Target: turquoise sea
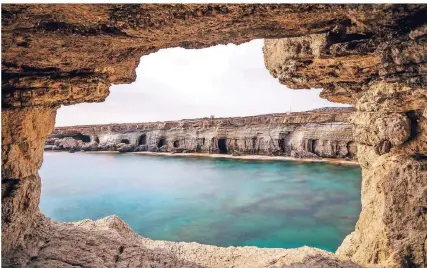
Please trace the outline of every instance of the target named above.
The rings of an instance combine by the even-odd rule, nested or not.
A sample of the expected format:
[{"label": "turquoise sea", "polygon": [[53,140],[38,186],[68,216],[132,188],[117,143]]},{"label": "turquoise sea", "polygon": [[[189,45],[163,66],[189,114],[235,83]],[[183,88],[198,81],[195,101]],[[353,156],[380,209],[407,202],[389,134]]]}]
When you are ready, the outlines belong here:
[{"label": "turquoise sea", "polygon": [[196,242],[221,246],[246,246],[293,248],[305,245],[316,247],[334,252],[346,235],[352,232],[361,209],[360,198],[361,168],[353,166],[342,166],[323,163],[304,163],[288,161],[254,161],[184,157],[172,157],[129,154],[100,154],[56,152],[45,152],[43,165],[40,171],[42,179],[42,193],[40,207],[43,213],[57,221],[75,221],[89,218],[96,219],[115,214],[125,221],[139,234],[149,238],[163,240]]}]

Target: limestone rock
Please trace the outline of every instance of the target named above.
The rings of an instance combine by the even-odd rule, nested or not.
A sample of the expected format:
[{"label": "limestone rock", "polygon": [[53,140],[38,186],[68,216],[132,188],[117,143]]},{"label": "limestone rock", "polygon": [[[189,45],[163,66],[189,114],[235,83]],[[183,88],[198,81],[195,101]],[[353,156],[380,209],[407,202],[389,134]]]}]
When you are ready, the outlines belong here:
[{"label": "limestone rock", "polygon": [[414,267],[423,262],[423,242],[427,234],[426,224],[427,216],[424,210],[427,206],[427,161],[414,159],[404,155],[393,155],[387,154],[378,158],[369,168],[364,170],[362,185],[362,212],[355,231],[346,238],[336,253],[340,255],[351,257],[354,261],[361,263],[381,264],[385,267]]},{"label": "limestone rock", "polygon": [[309,152],[301,152],[293,150],[292,152],[291,150],[291,157],[298,158],[319,158],[319,156],[313,153]]},{"label": "limestone rock", "polygon": [[134,151],[135,147],[134,145],[126,144],[120,144],[117,146],[117,150],[122,153],[127,152],[129,152]]},{"label": "limestone rock", "polygon": [[[342,158],[346,157],[355,158],[356,148],[353,141],[352,127],[349,121],[354,110],[350,108],[329,108],[320,110],[287,114],[275,114],[233,118],[197,119],[150,123],[118,124],[83,126],[61,127],[55,128],[47,143],[56,140],[60,146],[62,140],[71,138],[92,137],[92,142],[95,136],[101,144],[93,150],[98,150],[108,143],[120,148],[126,145],[122,141],[127,141],[133,146],[127,146],[122,152],[129,151],[178,152],[219,152],[219,140],[224,138],[228,153],[237,152],[241,154],[280,155],[290,156],[292,150],[299,153],[298,157],[310,156],[315,157]],[[158,148],[160,141],[164,142],[167,146]],[[87,151],[92,147],[84,147]]]},{"label": "limestone rock", "polygon": [[[343,255],[364,266],[401,267],[419,267],[423,265],[425,233],[427,226],[426,194],[427,122],[426,116],[427,52],[425,29],[427,5],[318,5],[312,4],[280,5],[214,4],[192,5],[2,5],[2,264],[11,266],[66,267],[76,266],[95,267],[107,266],[152,267],[260,267],[294,265],[300,266],[327,265],[349,266],[340,259]],[[354,104],[361,118],[354,120],[355,140],[358,144],[357,155],[362,167],[362,211],[355,231],[345,239],[336,256],[315,250],[304,248],[290,250],[247,248],[223,248],[187,243],[177,243],[139,239],[137,243],[130,242],[115,230],[92,228],[48,221],[38,211],[41,182],[37,172],[42,162],[44,144],[54,125],[56,110],[62,104],[103,101],[108,95],[110,84],[129,83],[136,79],[135,69],[141,56],[169,47],[201,48],[219,44],[233,43],[238,44],[257,38],[267,38],[264,49],[266,67],[280,82],[293,88],[315,87],[323,89],[321,97],[337,102]],[[254,149],[265,148],[268,154],[276,152],[280,146],[272,141],[280,137],[280,132],[274,137],[263,132]],[[231,151],[241,147],[254,151],[252,139],[224,140]],[[307,137],[297,146],[316,152],[329,145]],[[128,139],[122,129],[129,126],[117,125],[108,130],[106,125],[96,132],[116,132],[121,139]],[[319,115],[305,117],[288,117],[280,124],[302,124]],[[100,150],[116,150],[115,145],[120,142],[106,139],[99,142]],[[346,149],[339,144],[338,155],[354,150],[354,145],[347,143]],[[226,129],[233,126],[233,120],[224,120],[222,126]],[[207,119],[202,123],[207,127],[218,121]],[[157,144],[148,144],[148,150],[157,150]],[[180,128],[193,122],[178,122]],[[225,133],[217,133],[218,140]]]},{"label": "limestone rock", "polygon": [[14,266],[39,267],[69,267],[73,266],[96,267],[149,267],[168,268],[183,267],[192,268],[213,267],[218,268],[239,267],[252,268],[277,266],[278,267],[312,267],[314,261],[320,267],[327,267],[331,263],[338,267],[355,268],[360,267],[329,252],[309,247],[304,247],[293,249],[280,249],[249,247],[220,247],[195,243],[159,241],[149,239],[136,235],[128,225],[115,216],[110,216],[96,221],[87,220],[71,223],[58,223],[47,218],[41,217],[39,227],[25,242],[27,248],[31,247],[33,251],[29,254],[22,248],[16,251],[13,257],[2,263],[5,267]]}]

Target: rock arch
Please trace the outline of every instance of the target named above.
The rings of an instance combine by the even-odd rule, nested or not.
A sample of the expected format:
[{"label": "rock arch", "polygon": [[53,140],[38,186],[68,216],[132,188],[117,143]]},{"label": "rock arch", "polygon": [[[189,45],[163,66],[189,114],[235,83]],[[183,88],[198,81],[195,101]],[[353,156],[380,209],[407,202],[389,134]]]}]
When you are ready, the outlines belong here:
[{"label": "rock arch", "polygon": [[[49,229],[61,230],[66,227],[51,222],[38,212],[41,182],[38,172],[42,162],[43,145],[54,124],[56,111],[60,106],[83,102],[99,102],[107,98],[110,84],[129,83],[135,79],[135,69],[141,56],[169,47],[201,48],[230,42],[238,44],[257,38],[268,38],[263,49],[267,70],[282,83],[291,88],[323,88],[321,97],[336,102],[353,104],[358,111],[353,120],[355,138],[358,145],[357,155],[363,170],[362,194],[363,206],[355,231],[346,238],[337,253],[363,265],[378,264],[389,267],[422,266],[423,256],[422,242],[426,234],[427,154],[426,33],[427,5],[206,5],[37,5],[2,5],[2,254],[4,262],[18,264],[47,261],[41,257],[29,259]],[[69,232],[83,240],[96,234],[92,227],[117,229],[123,237],[128,237],[130,232],[124,223],[114,217],[95,223],[85,222]],[[117,255],[128,249],[111,245],[111,252],[99,254],[111,256],[111,261],[122,259]],[[102,262],[99,255],[82,258],[94,265]],[[199,264],[213,263],[211,259],[195,253]],[[387,141],[387,150],[375,150]],[[249,256],[245,260],[261,263]],[[70,261],[82,265],[83,259]],[[210,258],[222,259],[213,253]]]},{"label": "rock arch", "polygon": [[130,144],[130,143],[129,139],[126,139],[124,138],[120,140],[120,143],[129,144]]}]

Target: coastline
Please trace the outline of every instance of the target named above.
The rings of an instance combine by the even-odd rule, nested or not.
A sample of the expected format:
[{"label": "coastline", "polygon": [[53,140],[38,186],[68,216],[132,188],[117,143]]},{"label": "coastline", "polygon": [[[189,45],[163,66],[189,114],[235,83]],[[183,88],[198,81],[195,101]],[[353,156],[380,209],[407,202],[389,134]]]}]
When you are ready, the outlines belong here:
[{"label": "coastline", "polygon": [[313,158],[297,158],[285,156],[278,156],[256,155],[247,155],[235,156],[228,154],[221,154],[199,153],[180,153],[158,152],[132,152],[133,154],[146,155],[176,157],[192,157],[215,158],[229,159],[242,160],[246,160],[269,161],[284,161],[307,162],[318,162],[334,164],[341,165],[355,165],[359,166],[360,165],[358,161],[352,160],[348,161],[343,159],[331,158],[321,158],[317,159]]},{"label": "coastline", "polygon": [[[212,158],[232,159],[239,160],[245,160],[268,161],[284,161],[307,162],[315,162],[328,163],[332,164],[341,165],[360,166],[359,162],[355,160],[348,161],[343,159],[333,158],[321,158],[317,159],[313,158],[297,158],[285,156],[278,156],[256,155],[247,155],[235,156],[228,154],[222,154],[200,153],[180,153],[158,152],[128,152],[133,154],[144,155],[170,157],[179,157]],[[75,153],[103,154],[121,154],[117,151],[79,151]],[[67,151],[45,150],[45,152],[69,152]]]}]

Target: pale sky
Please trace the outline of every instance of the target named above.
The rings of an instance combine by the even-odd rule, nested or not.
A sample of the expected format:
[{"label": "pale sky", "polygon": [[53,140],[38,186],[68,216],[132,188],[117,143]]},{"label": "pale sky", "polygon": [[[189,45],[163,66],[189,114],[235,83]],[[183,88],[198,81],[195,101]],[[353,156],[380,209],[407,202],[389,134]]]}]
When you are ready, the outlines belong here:
[{"label": "pale sky", "polygon": [[290,111],[304,111],[322,107],[346,106],[332,103],[319,97],[320,90],[292,90],[279,83],[277,79],[273,78],[265,67],[262,50],[263,40],[255,40],[238,46],[232,44],[228,45],[223,45],[197,50],[188,50],[181,48],[164,49],[152,54],[142,57],[137,71],[137,78],[134,83],[125,85],[113,85],[110,89],[110,94],[104,103],[86,103],[61,107],[58,112],[55,126],[63,126],[89,124],[124,123],[175,120],[206,117],[212,115],[219,117],[243,116],[272,113],[280,113]]}]

